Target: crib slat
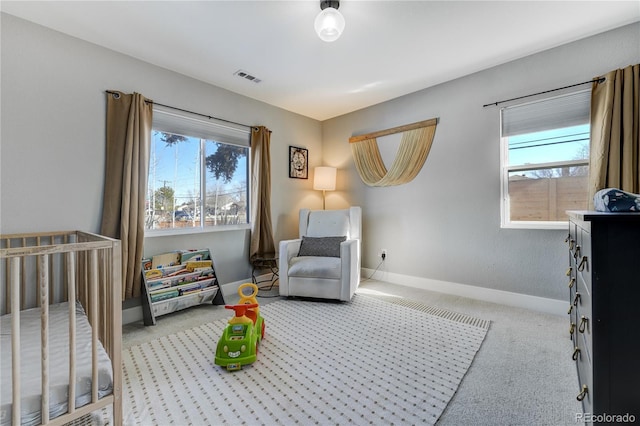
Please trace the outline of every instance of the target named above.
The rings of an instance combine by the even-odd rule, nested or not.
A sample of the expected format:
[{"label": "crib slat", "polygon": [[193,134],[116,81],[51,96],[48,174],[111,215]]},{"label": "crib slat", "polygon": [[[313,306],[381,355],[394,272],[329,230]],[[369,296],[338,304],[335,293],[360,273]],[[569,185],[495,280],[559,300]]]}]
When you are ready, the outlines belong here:
[{"label": "crib slat", "polygon": [[[25,309],[27,300],[27,286],[26,259],[22,262],[21,271],[21,277],[22,275],[21,284],[21,310]],[[27,247],[27,242],[26,238],[22,238],[22,247]]]},{"label": "crib slat", "polygon": [[110,329],[114,339],[108,343],[111,350],[110,354],[114,367],[114,402],[113,406],[114,414],[114,422],[116,426],[122,426],[123,413],[122,398],[122,384],[123,380],[122,373],[122,317],[120,309],[122,302],[121,296],[122,280],[121,241],[114,241],[113,245],[113,249],[109,251],[109,268],[108,281],[110,284],[110,308],[109,319]]},{"label": "crib slat", "polygon": [[76,386],[76,310],[75,306],[76,294],[75,290],[76,286],[75,279],[75,253],[69,251],[66,255],[67,259],[66,266],[68,289],[69,323],[69,375],[68,412],[71,413],[75,412]]},{"label": "crib slat", "polygon": [[[41,285],[40,281],[38,281],[36,287],[36,296],[37,306],[40,306],[41,294]],[[41,268],[40,262],[36,262],[36,272],[38,279],[39,279],[41,272],[40,268]],[[41,236],[37,236],[36,239],[36,246],[41,246]]]},{"label": "crib slat", "polygon": [[[11,268],[10,263],[8,258],[5,258],[5,265],[6,268],[5,273],[5,281],[6,285],[5,290],[6,294],[5,301],[5,309],[7,313],[12,313],[11,306],[11,297],[9,297],[10,293],[11,283],[12,283],[11,278]],[[11,239],[6,237],[6,248],[11,248]]]},{"label": "crib slat", "polygon": [[41,289],[40,297],[41,315],[41,370],[42,376],[41,384],[42,388],[41,407],[41,419],[43,424],[47,424],[49,420],[49,329],[49,255],[38,256],[38,260],[40,267],[40,274],[39,281]]},{"label": "crib slat", "polygon": [[12,350],[12,424],[16,426],[21,424],[21,394],[20,377],[21,373],[20,356],[20,314],[20,277],[21,259],[17,257],[10,259],[11,279],[11,295],[10,293],[12,318],[11,322],[12,330],[11,340]]},{"label": "crib slat", "polygon": [[92,351],[92,402],[98,402],[98,251],[94,249],[95,250],[91,250],[90,263],[90,292],[90,303],[91,307],[90,311],[92,330],[92,343],[91,341]]},{"label": "crib slat", "polygon": [[[50,276],[48,290],[49,292],[48,303],[54,303],[55,301],[55,295],[54,284],[56,280],[55,278],[54,269],[54,263],[56,262],[50,262],[49,265],[49,278]],[[55,240],[55,236],[51,234],[50,239],[50,245],[54,246],[56,242]]]},{"label": "crib slat", "polygon": [[[63,279],[62,288],[62,295],[68,294],[68,281],[67,279]],[[62,267],[63,267],[62,273],[64,277],[68,276],[67,272],[68,268],[67,262],[62,261],[64,262],[63,263]],[[69,242],[68,234],[65,234],[63,240],[63,244],[68,244]],[[73,300],[71,299],[66,299],[69,300]]]},{"label": "crib slat", "polygon": [[105,263],[105,255],[104,251],[100,251],[98,261],[99,267],[99,300],[103,301],[100,311],[100,328],[102,335],[98,338],[102,341],[109,340],[110,338],[108,328],[106,321],[106,314],[109,310],[106,294],[107,287],[105,277],[106,271],[104,267]]}]

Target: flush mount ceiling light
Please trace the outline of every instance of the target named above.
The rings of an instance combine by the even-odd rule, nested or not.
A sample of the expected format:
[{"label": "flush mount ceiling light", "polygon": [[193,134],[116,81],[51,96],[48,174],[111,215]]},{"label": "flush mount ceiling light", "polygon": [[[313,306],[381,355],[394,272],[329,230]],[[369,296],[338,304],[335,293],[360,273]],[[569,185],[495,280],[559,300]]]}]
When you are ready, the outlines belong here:
[{"label": "flush mount ceiling light", "polygon": [[326,42],[333,42],[339,38],[343,31],[345,26],[345,20],[341,13],[338,10],[340,2],[338,1],[328,1],[324,0],[320,2],[321,12],[316,16],[314,24],[314,28],[320,39]]}]

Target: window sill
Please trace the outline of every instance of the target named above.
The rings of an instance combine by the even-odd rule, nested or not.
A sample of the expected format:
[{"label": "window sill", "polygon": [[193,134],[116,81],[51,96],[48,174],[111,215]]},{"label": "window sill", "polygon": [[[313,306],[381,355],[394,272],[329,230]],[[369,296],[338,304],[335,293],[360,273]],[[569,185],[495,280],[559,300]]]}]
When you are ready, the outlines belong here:
[{"label": "window sill", "polygon": [[201,234],[230,231],[247,230],[251,228],[251,224],[242,224],[238,225],[227,225],[211,226],[203,228],[198,227],[196,228],[180,228],[174,229],[152,230],[145,230],[145,238],[149,238],[173,236],[196,234]]},{"label": "window sill", "polygon": [[501,224],[501,229],[517,229],[558,230],[562,230],[566,231],[568,228],[568,218],[567,221],[520,221],[504,223]]}]

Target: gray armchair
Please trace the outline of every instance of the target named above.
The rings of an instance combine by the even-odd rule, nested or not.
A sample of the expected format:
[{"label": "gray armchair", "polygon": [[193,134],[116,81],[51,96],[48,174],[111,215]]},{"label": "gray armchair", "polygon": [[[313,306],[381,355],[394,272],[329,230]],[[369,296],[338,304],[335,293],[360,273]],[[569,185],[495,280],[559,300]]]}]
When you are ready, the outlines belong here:
[{"label": "gray armchair", "polygon": [[361,261],[360,249],[361,227],[361,207],[352,207],[342,210],[316,210],[302,209],[299,213],[299,239],[281,241],[279,245],[279,263],[280,295],[342,300],[340,301],[350,301],[359,284]]}]

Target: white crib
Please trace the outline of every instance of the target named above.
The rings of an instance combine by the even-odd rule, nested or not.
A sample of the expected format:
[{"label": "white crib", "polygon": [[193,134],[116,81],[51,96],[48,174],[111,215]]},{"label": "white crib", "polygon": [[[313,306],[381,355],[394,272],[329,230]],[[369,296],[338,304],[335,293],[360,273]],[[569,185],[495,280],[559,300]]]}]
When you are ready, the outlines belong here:
[{"label": "white crib", "polygon": [[36,424],[61,425],[112,405],[113,424],[122,425],[122,390],[121,345],[122,335],[121,248],[118,240],[80,231],[0,235],[0,266],[1,362],[1,383],[0,425]]}]

